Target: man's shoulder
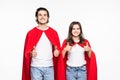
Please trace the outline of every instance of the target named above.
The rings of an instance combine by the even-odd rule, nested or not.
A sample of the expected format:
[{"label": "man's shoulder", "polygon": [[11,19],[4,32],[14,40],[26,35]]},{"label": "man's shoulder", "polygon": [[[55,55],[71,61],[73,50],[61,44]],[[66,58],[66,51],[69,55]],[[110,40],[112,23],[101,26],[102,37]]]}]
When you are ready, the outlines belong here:
[{"label": "man's shoulder", "polygon": [[51,27],[49,25],[49,31],[57,33],[57,31]]},{"label": "man's shoulder", "polygon": [[57,31],[55,29],[49,26],[48,26],[50,30]]},{"label": "man's shoulder", "polygon": [[29,32],[32,31],[36,30],[36,27],[33,27],[33,28],[29,30]]}]

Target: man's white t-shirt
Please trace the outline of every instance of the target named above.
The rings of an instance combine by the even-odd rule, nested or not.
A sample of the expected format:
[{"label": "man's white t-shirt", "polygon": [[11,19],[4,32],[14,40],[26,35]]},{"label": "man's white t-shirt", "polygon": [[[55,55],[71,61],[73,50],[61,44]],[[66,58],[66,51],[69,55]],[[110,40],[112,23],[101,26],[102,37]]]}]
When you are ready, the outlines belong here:
[{"label": "man's white t-shirt", "polygon": [[[53,59],[52,48],[52,44],[51,43],[44,32],[43,32],[36,46],[37,56],[34,58],[32,58],[31,65],[31,66],[38,67],[44,67],[53,66],[53,62],[52,57]],[[48,29],[48,28],[47,27],[47,29]]]}]

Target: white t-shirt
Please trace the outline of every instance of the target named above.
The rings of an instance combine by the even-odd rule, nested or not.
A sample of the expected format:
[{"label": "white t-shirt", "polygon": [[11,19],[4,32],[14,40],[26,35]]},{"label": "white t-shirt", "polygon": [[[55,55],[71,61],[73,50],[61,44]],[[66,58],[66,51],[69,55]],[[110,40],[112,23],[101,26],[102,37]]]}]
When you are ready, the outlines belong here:
[{"label": "white t-shirt", "polygon": [[34,58],[32,58],[31,65],[31,66],[38,67],[44,67],[53,66],[53,62],[52,57],[53,57],[52,50],[52,44],[51,43],[44,32],[43,32],[41,36],[39,41],[38,42],[36,46],[37,56]]},{"label": "white t-shirt", "polygon": [[67,65],[71,66],[72,67],[79,67],[85,65],[83,64],[87,64],[86,63],[84,55],[84,49],[80,46],[77,44],[75,44],[72,48],[70,52],[68,52],[68,56]]}]

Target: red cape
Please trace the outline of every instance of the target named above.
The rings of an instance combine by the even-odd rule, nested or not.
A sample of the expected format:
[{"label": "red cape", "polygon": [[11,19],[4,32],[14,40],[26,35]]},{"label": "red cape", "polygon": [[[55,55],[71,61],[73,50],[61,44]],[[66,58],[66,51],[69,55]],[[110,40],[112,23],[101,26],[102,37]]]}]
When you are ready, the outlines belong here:
[{"label": "red cape", "polygon": [[[36,27],[34,28],[28,32],[25,40],[24,49],[23,63],[22,74],[22,80],[31,80],[30,77],[30,66],[31,60],[30,53],[32,50],[34,46],[36,46],[37,43],[41,36],[43,32],[43,31],[38,29]],[[58,35],[56,31],[50,27],[48,27],[50,28],[44,31],[45,33],[48,38],[52,44],[53,46],[57,46],[57,49],[60,50],[60,43]],[[58,63],[57,65],[58,58],[54,57],[53,56],[54,68],[55,80],[57,80],[57,67]],[[59,58],[60,60],[60,57]]]},{"label": "red cape", "polygon": [[[89,58],[87,54],[85,51],[86,67],[87,67],[87,80],[97,80],[97,63],[96,63],[96,58],[94,52],[92,50],[91,57]],[[66,80],[66,60],[67,60],[67,55],[65,56],[65,58],[64,58],[64,67],[62,68],[63,71],[61,71],[61,74],[63,74],[63,75],[61,75],[61,79],[58,80]],[[89,44],[88,40],[86,40],[86,39],[84,40],[84,44],[77,43],[77,44],[79,44],[81,47],[84,47],[87,42],[89,46],[91,45]],[[62,49],[61,49],[61,52],[64,48],[66,46],[66,40],[64,40],[63,44],[62,44]],[[75,43],[76,44],[76,43]],[[73,44],[74,45],[74,44]]]}]

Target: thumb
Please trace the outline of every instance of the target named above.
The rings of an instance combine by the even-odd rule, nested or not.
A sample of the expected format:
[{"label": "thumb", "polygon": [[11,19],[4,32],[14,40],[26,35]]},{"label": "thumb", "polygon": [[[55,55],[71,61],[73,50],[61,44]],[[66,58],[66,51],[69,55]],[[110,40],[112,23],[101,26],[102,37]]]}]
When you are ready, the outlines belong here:
[{"label": "thumb", "polygon": [[88,41],[85,46],[89,46],[89,45]]},{"label": "thumb", "polygon": [[33,45],[33,49],[36,49],[35,45],[34,47]]},{"label": "thumb", "polygon": [[69,42],[67,42],[67,46],[69,46]]},{"label": "thumb", "polygon": [[54,46],[55,49],[57,49],[57,46]]}]

